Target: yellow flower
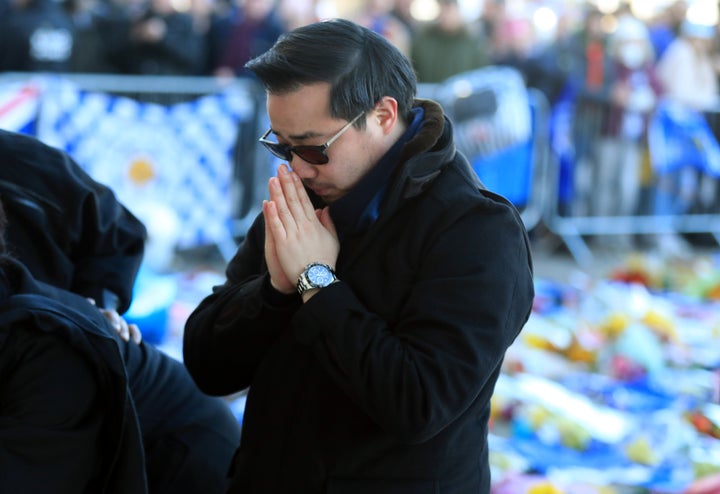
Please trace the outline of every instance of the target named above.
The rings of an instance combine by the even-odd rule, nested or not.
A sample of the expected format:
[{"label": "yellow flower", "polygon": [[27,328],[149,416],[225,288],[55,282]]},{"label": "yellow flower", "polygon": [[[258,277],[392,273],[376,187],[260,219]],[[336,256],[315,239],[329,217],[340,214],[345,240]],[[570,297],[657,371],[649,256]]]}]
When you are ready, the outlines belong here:
[{"label": "yellow flower", "polygon": [[129,177],[132,182],[136,184],[141,185],[155,178],[155,171],[152,163],[148,159],[140,157],[132,161],[129,168]]},{"label": "yellow flower", "polygon": [[540,483],[533,486],[528,490],[528,494],[564,494],[563,491],[554,486],[553,484],[548,481],[544,481]]},{"label": "yellow flower", "polygon": [[600,330],[608,336],[612,338],[619,336],[627,328],[630,323],[630,318],[627,314],[616,312],[610,314],[600,326]]}]

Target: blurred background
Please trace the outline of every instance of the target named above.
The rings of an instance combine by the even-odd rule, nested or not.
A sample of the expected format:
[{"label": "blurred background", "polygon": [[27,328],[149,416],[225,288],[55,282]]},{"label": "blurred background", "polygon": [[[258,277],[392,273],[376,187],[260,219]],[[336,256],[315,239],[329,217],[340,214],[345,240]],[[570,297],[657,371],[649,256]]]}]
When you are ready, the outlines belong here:
[{"label": "blurred background", "polygon": [[[150,235],[128,319],[139,324],[146,340],[181,360],[182,328],[192,309],[224,278],[223,270],[256,215],[278,162],[257,147],[257,139],[268,128],[264,92],[242,66],[271,46],[284,32],[306,23],[337,16],[352,19],[384,35],[413,61],[419,81],[419,97],[439,100],[453,122],[458,146],[487,187],[507,196],[519,210],[533,241],[537,295],[531,320],[509,352],[494,398],[491,437],[494,493],[684,493],[695,482],[720,474],[720,145],[718,1],[708,0],[666,1],[453,0],[0,0],[0,128],[28,134],[68,152],[94,179],[111,186],[122,202],[146,224]],[[229,397],[240,421],[244,404],[242,396]]]}]

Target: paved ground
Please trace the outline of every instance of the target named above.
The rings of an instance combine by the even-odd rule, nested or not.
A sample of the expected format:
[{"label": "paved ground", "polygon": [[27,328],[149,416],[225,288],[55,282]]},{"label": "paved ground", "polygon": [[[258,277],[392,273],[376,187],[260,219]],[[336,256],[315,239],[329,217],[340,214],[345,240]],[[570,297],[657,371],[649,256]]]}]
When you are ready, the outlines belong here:
[{"label": "paved ground", "polygon": [[549,236],[541,239],[533,239],[532,249],[536,277],[546,279],[564,282],[569,281],[573,276],[582,274],[597,278],[606,277],[611,271],[625,262],[631,251],[623,249],[590,248],[593,257],[581,263],[574,257],[561,240],[556,237]]}]

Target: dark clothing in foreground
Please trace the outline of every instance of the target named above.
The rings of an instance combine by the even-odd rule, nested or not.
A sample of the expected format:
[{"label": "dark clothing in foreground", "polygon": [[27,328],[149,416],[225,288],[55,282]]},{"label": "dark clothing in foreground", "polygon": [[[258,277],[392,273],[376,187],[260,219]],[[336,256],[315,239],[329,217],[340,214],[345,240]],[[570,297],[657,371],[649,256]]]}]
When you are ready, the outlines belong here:
[{"label": "dark clothing in foreground", "polygon": [[142,440],[123,362],[112,330],[101,313],[82,298],[66,292],[59,298],[49,298],[22,265],[4,256],[0,258],[0,491],[9,493],[50,492],[57,494],[100,493],[146,493]]},{"label": "dark clothing in foreground", "polygon": [[[136,273],[142,259],[145,227],[119,203],[110,189],[95,182],[65,154],[28,136],[0,131],[0,192],[8,218],[7,238],[9,251],[39,278],[59,288],[45,287],[55,300],[61,300],[67,295],[62,288],[86,296],[98,297],[109,288],[119,296],[121,311],[129,305]],[[228,406],[222,399],[205,395],[197,387],[182,364],[148,344],[123,341],[111,327],[107,326],[105,337],[113,340],[126,376],[142,434],[150,492],[173,494],[219,494],[225,491],[227,469],[240,437],[240,426]],[[100,317],[100,312],[80,296],[79,303]],[[121,492],[132,494],[140,491],[129,489]],[[116,443],[100,443],[104,449]],[[67,380],[67,387],[74,386],[73,380]],[[48,492],[55,492],[48,482]]]},{"label": "dark clothing in foreground", "polygon": [[145,446],[147,476],[151,493],[178,494],[219,494],[225,492],[227,471],[240,437],[240,426],[223,399],[205,395],[196,386],[182,363],[168,356],[153,346],[145,343],[137,344],[125,342],[116,337],[127,371],[130,388],[138,417]]},{"label": "dark clothing in foreground", "polygon": [[95,181],[63,152],[43,144],[28,136],[0,130],[0,194],[9,220],[6,236],[10,252],[28,266],[36,279],[93,299],[103,308],[113,304],[105,298],[117,297],[117,309],[119,313],[125,312],[130,304],[134,282],[143,257],[146,232],[145,226],[119,202],[111,189]]},{"label": "dark clothing in foreground", "polygon": [[[529,317],[533,295],[532,269],[528,238],[518,213],[507,200],[483,188],[464,157],[454,150],[451,125],[437,104],[425,100],[423,129],[403,147],[385,193],[379,192],[356,216],[359,224],[338,226],[341,243],[336,269],[340,281],[320,290],[304,305],[298,295],[283,295],[272,289],[264,259],[264,224],[260,215],[227,268],[227,281],[202,302],[185,325],[184,361],[198,385],[208,393],[223,395],[250,387],[244,418],[243,435],[232,469],[232,493],[438,493],[447,494],[488,493],[490,489],[487,436],[490,400],[502,363],[502,356]],[[329,207],[334,219],[336,208],[345,198]]]}]

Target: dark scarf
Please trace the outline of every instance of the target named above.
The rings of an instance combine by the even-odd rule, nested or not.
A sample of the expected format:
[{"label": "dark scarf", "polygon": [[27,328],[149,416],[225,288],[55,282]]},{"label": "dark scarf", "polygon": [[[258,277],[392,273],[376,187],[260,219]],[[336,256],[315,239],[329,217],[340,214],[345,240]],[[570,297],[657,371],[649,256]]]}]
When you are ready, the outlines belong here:
[{"label": "dark scarf", "polygon": [[399,164],[399,158],[404,147],[420,130],[423,124],[425,113],[423,107],[416,107],[412,109],[413,118],[407,129],[397,142],[391,147],[381,159],[360,181],[348,194],[332,204],[330,208],[330,213],[341,240],[344,236],[363,233],[376,221],[380,213],[382,203],[393,174]]}]

